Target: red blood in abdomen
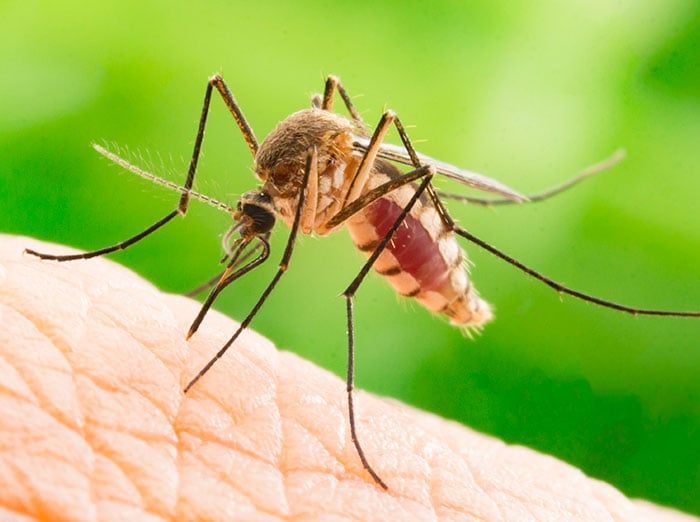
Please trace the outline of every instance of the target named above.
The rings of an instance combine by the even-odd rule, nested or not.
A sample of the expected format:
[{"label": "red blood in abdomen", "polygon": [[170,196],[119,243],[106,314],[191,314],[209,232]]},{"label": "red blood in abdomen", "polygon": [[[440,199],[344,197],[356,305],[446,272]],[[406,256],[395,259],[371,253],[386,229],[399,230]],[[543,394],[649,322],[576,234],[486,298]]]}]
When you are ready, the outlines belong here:
[{"label": "red blood in abdomen", "polygon": [[[440,252],[437,244],[418,220],[409,213],[404,220],[387,245],[386,249],[390,251],[397,260],[401,269],[410,274],[418,281],[422,290],[439,290],[449,275],[449,270]],[[365,212],[366,219],[375,229],[379,240],[385,237],[392,225],[402,212],[402,208],[392,201],[386,198],[380,198],[370,205]]]}]

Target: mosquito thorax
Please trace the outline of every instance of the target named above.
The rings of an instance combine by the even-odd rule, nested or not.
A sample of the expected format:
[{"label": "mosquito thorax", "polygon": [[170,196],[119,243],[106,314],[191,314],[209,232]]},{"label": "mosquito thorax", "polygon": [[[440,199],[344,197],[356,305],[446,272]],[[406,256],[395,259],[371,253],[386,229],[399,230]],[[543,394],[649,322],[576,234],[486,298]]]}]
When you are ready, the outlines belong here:
[{"label": "mosquito thorax", "polygon": [[276,211],[272,197],[262,190],[254,190],[242,194],[233,215],[234,219],[241,224],[241,236],[246,237],[261,236],[271,231],[275,223],[276,217]]},{"label": "mosquito thorax", "polygon": [[323,172],[326,165],[333,159],[343,158],[352,151],[352,135],[358,130],[351,121],[333,112],[313,108],[299,111],[292,114],[279,123],[269,134],[261,144],[255,159],[256,175],[265,182],[264,189],[275,198],[296,198],[304,175],[304,168],[308,151],[312,147],[317,148],[319,172]]}]

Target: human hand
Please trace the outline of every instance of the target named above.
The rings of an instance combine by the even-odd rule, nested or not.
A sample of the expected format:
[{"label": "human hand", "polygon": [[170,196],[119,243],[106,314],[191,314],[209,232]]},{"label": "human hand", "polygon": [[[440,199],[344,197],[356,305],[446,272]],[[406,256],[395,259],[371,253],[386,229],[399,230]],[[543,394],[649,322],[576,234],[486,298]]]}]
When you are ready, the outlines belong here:
[{"label": "human hand", "polygon": [[695,520],[687,515],[627,498],[611,486],[587,477],[572,466],[522,447],[510,446],[457,424],[389,400],[357,392],[358,431],[367,456],[390,488],[383,492],[362,467],[348,433],[344,382],[290,353],[278,351],[269,341],[252,331],[245,332],[230,351],[184,396],[182,387],[235,330],[237,323],[213,310],[198,333],[187,343],[183,336],[200,305],[192,300],[162,293],[125,268],[103,258],[67,263],[44,262],[21,254],[26,246],[45,252],[66,252],[65,248],[24,238],[0,235],[0,520],[539,520]]}]

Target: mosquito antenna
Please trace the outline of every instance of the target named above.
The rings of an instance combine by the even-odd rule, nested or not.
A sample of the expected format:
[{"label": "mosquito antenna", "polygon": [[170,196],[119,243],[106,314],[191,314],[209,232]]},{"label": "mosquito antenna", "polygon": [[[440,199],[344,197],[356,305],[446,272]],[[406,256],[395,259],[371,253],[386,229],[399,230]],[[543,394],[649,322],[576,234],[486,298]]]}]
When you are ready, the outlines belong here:
[{"label": "mosquito antenna", "polygon": [[[587,167],[574,176],[558,185],[537,193],[527,195],[527,203],[543,201],[563,192],[576,185],[587,178],[607,170],[613,167],[623,160],[626,154],[625,149],[618,149],[611,156],[604,160]],[[497,206],[514,204],[522,202],[504,198],[481,198],[460,194],[437,191],[438,195],[445,199],[464,202],[484,206]]]},{"label": "mosquito antenna", "polygon": [[603,307],[609,308],[634,315],[670,316],[683,317],[700,317],[700,311],[674,311],[636,308],[606,300],[567,287],[547,277],[487,243],[465,230],[458,227],[454,227],[454,232],[529,275],[539,280],[550,287],[558,291],[572,296],[584,301],[590,302]]},{"label": "mosquito antenna", "polygon": [[219,201],[211,197],[192,190],[188,190],[184,187],[168,180],[159,177],[132,164],[115,153],[98,144],[94,143],[92,146],[94,150],[114,163],[127,170],[141,177],[159,185],[180,193],[188,193],[192,197],[225,212],[232,213],[236,210],[227,204]]}]

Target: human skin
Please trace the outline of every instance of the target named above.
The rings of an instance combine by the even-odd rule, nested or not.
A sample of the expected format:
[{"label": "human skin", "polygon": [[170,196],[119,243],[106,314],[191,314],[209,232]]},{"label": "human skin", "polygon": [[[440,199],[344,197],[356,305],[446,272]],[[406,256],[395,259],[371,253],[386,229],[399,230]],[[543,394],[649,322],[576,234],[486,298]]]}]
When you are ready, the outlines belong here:
[{"label": "human skin", "polygon": [[697,519],[644,502],[629,500],[612,486],[590,478],[572,466],[522,447],[513,446],[392,400],[357,391],[358,428],[365,452],[390,489],[382,491],[363,469],[349,436],[344,381],[291,353],[280,351],[254,331],[245,332],[230,351],[184,396],[182,387],[235,330],[237,323],[213,310],[189,343],[183,337],[200,305],[190,299],[163,293],[124,267],[105,259],[59,263],[42,261],[22,253],[25,247],[58,254],[75,251],[27,238],[0,235],[0,520],[402,520],[583,520],[676,521]]}]

